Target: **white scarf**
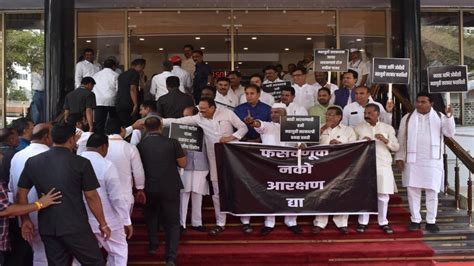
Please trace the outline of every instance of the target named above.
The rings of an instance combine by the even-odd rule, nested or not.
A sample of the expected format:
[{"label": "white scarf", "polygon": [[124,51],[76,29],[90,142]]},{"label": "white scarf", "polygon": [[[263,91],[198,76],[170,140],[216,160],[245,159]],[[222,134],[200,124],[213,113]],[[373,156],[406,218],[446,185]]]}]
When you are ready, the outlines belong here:
[{"label": "white scarf", "polygon": [[[441,118],[433,108],[430,109],[429,116],[430,133],[431,141],[431,149],[432,159],[441,159],[441,141],[442,143],[441,134]],[[418,119],[420,114],[415,110],[412,114],[408,122],[407,129],[407,162],[412,163],[416,162],[417,145],[418,125]]]}]

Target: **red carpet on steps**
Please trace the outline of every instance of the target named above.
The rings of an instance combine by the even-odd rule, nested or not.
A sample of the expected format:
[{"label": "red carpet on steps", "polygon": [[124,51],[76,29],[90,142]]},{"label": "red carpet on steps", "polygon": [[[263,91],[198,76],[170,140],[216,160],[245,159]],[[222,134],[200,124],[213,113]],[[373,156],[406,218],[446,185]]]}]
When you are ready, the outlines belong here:
[{"label": "red carpet on steps", "polygon": [[[204,233],[189,230],[182,236],[178,253],[178,265],[349,265],[381,265],[385,266],[404,265],[435,265],[430,258],[434,255],[434,251],[423,242],[421,232],[410,232],[406,229],[409,222],[409,214],[406,209],[399,206],[402,202],[400,197],[395,196],[391,199],[389,211],[389,220],[395,232],[393,235],[386,235],[379,229],[376,223],[376,216],[371,216],[371,220],[368,230],[362,234],[356,232],[357,216],[351,217],[349,227],[351,232],[347,235],[341,235],[331,221],[327,228],[318,235],[313,235],[311,231],[313,216],[298,217],[298,223],[304,231],[301,235],[295,235],[287,230],[282,217],[277,217],[277,223],[274,231],[270,235],[263,237],[258,233],[263,225],[263,217],[253,217],[251,221],[254,232],[250,234],[243,234],[239,218],[228,215],[226,230],[217,237],[211,237]],[[135,233],[129,244],[129,265],[164,265],[164,233],[159,233],[160,245],[157,255],[153,256],[148,255],[147,233],[144,225],[143,212],[140,206],[136,206],[132,216],[135,226]],[[204,201],[203,220],[206,227],[211,228],[215,223],[214,213],[210,199],[206,197]]]}]

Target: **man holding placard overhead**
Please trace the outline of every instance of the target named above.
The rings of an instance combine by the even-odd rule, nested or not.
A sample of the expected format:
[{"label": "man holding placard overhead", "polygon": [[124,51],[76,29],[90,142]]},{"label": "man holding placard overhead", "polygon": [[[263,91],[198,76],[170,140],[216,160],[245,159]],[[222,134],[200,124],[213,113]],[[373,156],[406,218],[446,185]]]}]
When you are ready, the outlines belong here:
[{"label": "man holding placard overhead", "polygon": [[421,192],[423,188],[425,190],[427,214],[426,215],[426,225],[425,229],[433,233],[439,232],[439,228],[436,224],[436,220],[438,200],[438,194],[443,186],[443,177],[444,173],[442,153],[444,145],[443,136],[449,137],[453,137],[455,133],[455,124],[452,107],[449,104],[445,111],[446,115],[439,113],[433,109],[433,102],[430,94],[422,92],[417,95],[416,102],[416,110],[404,116],[401,121],[398,136],[400,145],[400,149],[396,154],[395,158],[397,165],[402,172],[402,176],[403,186],[407,187],[408,198],[411,216],[411,223],[409,226],[409,231],[418,231],[421,227],[421,216],[420,212]]}]

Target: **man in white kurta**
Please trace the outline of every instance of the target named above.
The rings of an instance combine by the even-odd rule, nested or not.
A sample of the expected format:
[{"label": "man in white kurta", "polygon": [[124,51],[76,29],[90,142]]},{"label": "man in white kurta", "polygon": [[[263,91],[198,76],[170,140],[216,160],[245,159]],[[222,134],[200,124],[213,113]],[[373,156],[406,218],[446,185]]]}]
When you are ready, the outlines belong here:
[{"label": "man in white kurta", "polygon": [[372,103],[378,105],[380,110],[380,115],[379,119],[380,121],[390,125],[392,124],[392,111],[394,107],[393,101],[388,101],[386,107],[386,111],[380,103],[374,101],[371,97],[369,88],[363,86],[355,88],[355,101],[345,106],[343,112],[343,119],[342,123],[347,126],[355,127],[362,122],[364,122],[364,109],[367,104]]},{"label": "man in white kurta", "polygon": [[[30,145],[15,154],[11,161],[9,188],[9,192],[12,193],[13,198],[11,199],[13,203],[17,202],[16,197],[18,182],[27,160],[32,157],[49,150],[49,147],[52,146],[51,129],[51,124],[39,124],[34,127]],[[29,216],[35,228],[33,237],[30,243],[33,251],[33,262],[35,266],[47,266],[48,264],[44,245],[39,234],[38,225],[37,212],[31,212]],[[28,202],[34,202],[38,200],[37,191],[34,188],[28,192]]]},{"label": "man in white kurta", "polygon": [[133,233],[133,229],[130,217],[129,206],[122,194],[122,189],[117,169],[112,162],[103,157],[107,154],[108,144],[108,139],[106,135],[100,134],[93,134],[89,139],[87,143],[87,150],[80,155],[89,160],[93,168],[100,186],[97,191],[100,196],[105,219],[111,231],[110,237],[106,242],[100,233],[98,221],[92,213],[87,204],[86,205],[90,225],[99,243],[107,252],[107,265],[122,266],[127,265],[128,255],[128,250],[127,235],[129,239]]},{"label": "man in white kurta", "polygon": [[105,131],[109,136],[109,145],[106,159],[110,160],[115,166],[117,168],[123,192],[122,196],[129,207],[130,212],[132,211],[134,202],[133,189],[133,184],[138,191],[143,191],[145,183],[145,178],[143,166],[137,147],[129,143],[122,138],[125,136],[125,129],[120,126],[120,121],[117,119],[109,119],[107,123]]},{"label": "man in white kurta", "polygon": [[[355,131],[358,137],[358,140],[375,140],[376,146],[376,159],[377,181],[378,203],[378,224],[383,231],[388,234],[392,234],[393,230],[389,225],[387,218],[388,205],[390,194],[394,194],[396,190],[396,186],[393,173],[392,164],[392,156],[391,152],[395,152],[399,150],[399,145],[394,128],[390,125],[379,121],[380,110],[378,105],[372,104],[368,104],[365,108],[364,116],[366,120],[355,127]],[[369,214],[359,215],[357,231],[361,233],[365,231],[369,222]]]},{"label": "man in white kurta", "polygon": [[162,96],[167,94],[168,90],[166,84],[166,79],[171,76],[175,76],[171,71],[173,70],[173,66],[171,62],[167,61],[163,62],[163,72],[153,77],[151,82],[150,93],[154,96],[156,101]]},{"label": "man in white kurta", "polygon": [[294,102],[295,96],[295,89],[292,87],[283,87],[281,91],[281,103],[285,104],[287,107],[286,106],[287,115],[290,116],[307,116],[308,112],[305,107],[299,104]]},{"label": "man in white kurta", "polygon": [[91,77],[96,73],[100,71],[100,65],[94,63],[94,56],[95,58],[94,51],[91,49],[85,49],[83,53],[84,60],[78,62],[75,67],[75,88],[79,88],[81,86],[81,82],[84,77]]},{"label": "man in white kurta", "polygon": [[314,76],[316,81],[312,86],[314,86],[316,90],[316,92],[319,92],[319,88],[320,89],[324,87],[330,89],[330,93],[331,97],[329,104],[333,105],[335,101],[335,91],[339,89],[340,88],[336,85],[328,82],[328,73],[326,72],[314,72]]},{"label": "man in white kurta", "polygon": [[315,99],[317,92],[315,87],[306,83],[306,69],[302,67],[297,67],[292,73],[294,81],[293,87],[295,91],[295,97],[293,101],[296,104],[303,107],[307,110],[315,105]]},{"label": "man in white kurta", "polygon": [[[189,201],[191,197],[192,204],[191,221],[192,229],[201,232],[206,232],[206,228],[202,225],[202,201],[203,195],[209,195],[209,189],[208,182],[206,178],[209,172],[209,165],[206,152],[206,147],[204,146],[202,151],[194,151],[188,150],[186,153],[187,163],[181,176],[182,182],[184,187],[181,191],[180,196],[181,201],[180,218],[180,223],[182,228],[186,229],[186,221]],[[192,116],[197,114],[197,110],[196,107],[189,107],[184,109],[183,114],[184,117]]]},{"label": "man in white kurta", "polygon": [[[342,117],[342,109],[337,106],[332,106],[327,109],[326,115],[326,123],[321,129],[320,144],[325,145],[335,145],[352,142],[356,141],[356,135],[354,131],[351,127],[346,126],[341,123]],[[348,234],[348,215],[334,215],[333,220],[335,224],[339,230],[342,234]],[[327,226],[328,220],[328,215],[317,215],[313,222],[313,233],[318,234]]]},{"label": "man in white kurta", "polygon": [[408,198],[411,216],[411,223],[409,228],[412,232],[420,229],[422,220],[420,212],[421,192],[424,188],[426,196],[426,206],[427,210],[426,219],[426,230],[435,233],[440,231],[436,224],[436,220],[438,200],[438,194],[443,186],[443,181],[444,171],[442,158],[444,143],[443,136],[449,137],[453,137],[455,132],[455,124],[451,105],[446,110],[446,115],[439,113],[432,108],[432,101],[429,94],[423,93],[418,93],[416,100],[416,110],[404,116],[401,121],[398,137],[400,148],[395,157],[397,165],[402,172],[402,178],[403,186],[407,188]]},{"label": "man in white kurta", "polygon": [[239,105],[239,99],[232,89],[230,87],[230,81],[228,78],[222,77],[217,79],[216,86],[217,91],[216,94],[215,101],[218,105],[226,108],[233,111],[236,106]]},{"label": "man in white kurta", "polygon": [[173,56],[169,58],[169,61],[173,64],[173,68],[171,72],[173,75],[179,77],[180,81],[180,83],[179,90],[184,93],[192,94],[192,77],[190,73],[182,68],[181,67],[181,57],[179,56]]},{"label": "man in white kurta", "polygon": [[[272,112],[271,116],[272,118],[272,122],[267,122],[256,120],[251,124],[255,129],[261,136],[262,144],[268,145],[283,146],[295,146],[291,143],[282,143],[280,140],[280,118],[286,115],[286,108],[285,104],[279,103],[275,103],[272,107]],[[284,222],[292,233],[298,234],[302,232],[301,228],[297,224],[297,216],[285,216]],[[268,235],[273,229],[275,225],[275,216],[266,216],[265,219],[264,226],[261,230],[261,235]]]},{"label": "man in white kurta", "polygon": [[[216,219],[216,227],[208,232],[212,235],[216,235],[225,230],[226,218],[226,214],[220,211],[220,205],[218,181],[217,169],[214,145],[216,143],[227,143],[235,140],[239,140],[244,137],[248,130],[246,125],[239,118],[234,112],[222,107],[216,107],[215,99],[207,98],[201,98],[199,105],[200,113],[196,115],[177,119],[169,118],[163,120],[164,126],[168,126],[172,123],[178,123],[192,125],[198,125],[203,129],[207,155],[208,157],[210,169],[210,174],[213,190],[213,201]],[[234,128],[236,128],[237,132],[234,132]]]}]

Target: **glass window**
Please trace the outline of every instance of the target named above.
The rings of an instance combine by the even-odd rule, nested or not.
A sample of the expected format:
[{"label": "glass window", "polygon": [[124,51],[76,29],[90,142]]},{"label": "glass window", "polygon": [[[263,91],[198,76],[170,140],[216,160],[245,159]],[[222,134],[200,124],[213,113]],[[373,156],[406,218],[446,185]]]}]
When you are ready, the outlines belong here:
[{"label": "glass window", "polygon": [[[340,23],[339,27],[340,33],[340,47],[343,49],[348,49],[352,52],[351,56],[353,60],[352,68],[356,69],[359,74],[359,81],[362,81],[363,72],[369,72],[366,77],[366,85],[371,87],[372,78],[371,73],[371,63],[373,57],[387,57],[386,30],[386,11],[375,11],[341,11],[339,14],[339,19]],[[362,65],[365,65],[365,71]]]},{"label": "glass window", "polygon": [[121,11],[115,11],[111,12],[78,12],[77,31],[77,59],[80,60],[84,49],[91,48],[95,51],[95,59],[96,63],[102,64],[106,59],[111,58],[118,62],[119,68],[123,70],[126,67],[123,65],[125,57],[124,44],[125,18],[125,13]]},{"label": "glass window", "polygon": [[464,110],[464,121],[466,125],[474,125],[474,12],[464,12],[464,40],[463,38],[464,46],[464,64],[468,66],[468,78],[469,76],[468,87],[469,91],[465,97]]},{"label": "glass window", "polygon": [[[459,12],[422,12],[421,17],[421,44],[422,48],[421,61],[421,66],[423,71],[422,78],[422,90],[428,90],[426,80],[427,78],[426,69],[431,66],[452,65],[458,65],[460,61],[459,28]],[[455,94],[451,93],[451,102],[454,109],[454,115],[457,123],[460,123],[460,94]],[[439,95],[439,101],[443,95]]]},{"label": "glass window", "polygon": [[[35,90],[32,80],[32,76],[37,75],[42,78],[44,66],[44,20],[42,14],[5,14],[5,49],[9,52],[5,54],[5,69],[6,105],[6,119],[8,124],[12,120],[21,116],[27,116],[31,107],[35,108],[31,104]],[[39,90],[44,89],[44,86],[36,88]]]}]

